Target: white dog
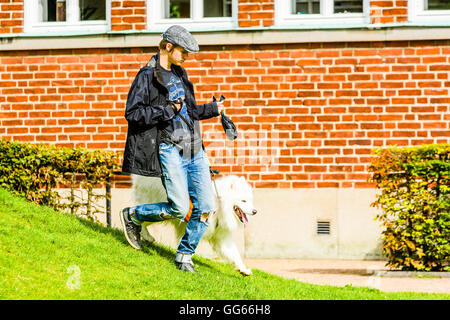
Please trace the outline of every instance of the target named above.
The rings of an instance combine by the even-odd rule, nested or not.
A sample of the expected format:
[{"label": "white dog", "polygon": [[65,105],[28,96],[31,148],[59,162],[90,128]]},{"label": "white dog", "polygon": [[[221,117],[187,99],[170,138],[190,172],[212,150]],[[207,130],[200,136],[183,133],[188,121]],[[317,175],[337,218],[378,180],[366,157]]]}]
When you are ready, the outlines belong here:
[{"label": "white dog", "polygon": [[[209,225],[202,239],[207,240],[218,255],[236,266],[236,267],[242,275],[252,275],[251,270],[247,268],[243,262],[237,247],[232,238],[232,232],[242,226],[246,226],[248,222],[248,217],[256,214],[253,204],[253,190],[249,183],[242,177],[231,175],[216,179],[215,180],[218,195],[217,200],[217,211],[209,216],[208,221]],[[132,178],[132,190],[135,202],[139,204],[162,202],[167,201],[166,193],[159,178],[155,178],[133,175]],[[185,230],[186,222],[182,222],[177,219],[169,219],[158,223],[170,223],[175,227],[177,235],[180,240],[183,235]],[[148,223],[143,223],[142,234],[143,239],[152,242],[156,240],[149,233],[147,229]]]}]

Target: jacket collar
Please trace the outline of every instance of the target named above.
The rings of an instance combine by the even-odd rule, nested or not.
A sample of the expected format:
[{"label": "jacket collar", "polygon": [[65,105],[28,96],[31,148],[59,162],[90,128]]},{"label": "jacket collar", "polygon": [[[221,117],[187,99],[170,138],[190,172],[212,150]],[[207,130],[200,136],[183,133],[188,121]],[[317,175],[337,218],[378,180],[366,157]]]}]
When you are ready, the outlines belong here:
[{"label": "jacket collar", "polygon": [[[159,51],[157,54],[153,56],[147,64],[148,67],[153,68],[155,77],[160,84],[164,87],[164,83],[161,70],[162,68],[159,62],[160,55]],[[176,65],[172,65],[172,69],[175,74],[184,80],[183,72],[181,67]]]},{"label": "jacket collar", "polygon": [[[195,103],[195,98],[193,95],[194,90],[193,85],[188,79],[185,70],[180,66],[172,65],[172,71],[181,79],[184,84],[186,89],[187,89],[186,96],[187,101],[191,101],[194,105]],[[150,67],[153,71],[154,77],[157,81],[161,88],[164,88],[168,93],[168,88],[165,86],[162,75],[161,67],[159,61],[160,53],[159,55],[159,51],[157,54],[153,56],[147,64],[147,67]],[[190,113],[190,108],[188,108],[188,113]]]}]

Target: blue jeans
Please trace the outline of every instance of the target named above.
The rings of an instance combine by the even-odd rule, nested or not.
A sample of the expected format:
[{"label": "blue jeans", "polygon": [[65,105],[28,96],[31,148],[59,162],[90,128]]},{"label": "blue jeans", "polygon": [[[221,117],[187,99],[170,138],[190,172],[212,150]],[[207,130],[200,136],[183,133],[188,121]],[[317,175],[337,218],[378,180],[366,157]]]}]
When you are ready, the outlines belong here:
[{"label": "blue jeans", "polygon": [[188,255],[193,255],[200,240],[208,226],[208,222],[201,219],[202,214],[206,213],[210,213],[216,210],[214,191],[211,179],[208,160],[203,148],[192,157],[183,157],[175,146],[169,144],[161,143],[159,153],[162,170],[162,182],[166,190],[168,202],[164,202],[139,205],[134,208],[134,216],[141,221],[155,222],[165,220],[164,216],[169,215],[180,220],[184,220],[190,208],[189,198],[193,206],[190,218],[187,224],[184,236],[180,242],[177,252]]}]

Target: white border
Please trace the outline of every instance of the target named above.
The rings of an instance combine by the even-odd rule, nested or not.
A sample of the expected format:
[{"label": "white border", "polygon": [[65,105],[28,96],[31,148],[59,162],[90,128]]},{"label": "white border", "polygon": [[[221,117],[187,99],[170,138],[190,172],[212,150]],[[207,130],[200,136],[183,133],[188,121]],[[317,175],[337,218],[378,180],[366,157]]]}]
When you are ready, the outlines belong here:
[{"label": "white border", "polygon": [[436,23],[443,22],[450,23],[450,10],[425,10],[425,5],[424,0],[408,0],[408,18],[410,22],[423,22]]},{"label": "white border", "polygon": [[370,0],[363,0],[363,13],[341,13],[335,14],[332,12],[333,4],[333,0],[321,0],[320,5],[322,14],[309,14],[299,15],[291,14],[291,8],[292,0],[275,0],[275,26],[287,26],[322,25],[365,24],[370,22]]},{"label": "white border", "polygon": [[74,32],[74,31],[93,32],[108,32],[111,28],[110,24],[111,18],[111,0],[105,0],[106,20],[79,21],[79,16],[72,14],[78,10],[78,0],[66,0],[67,11],[66,12],[66,22],[38,22],[38,0],[24,0],[24,33],[34,33],[36,34]]},{"label": "white border", "polygon": [[175,24],[182,25],[190,31],[195,30],[211,31],[223,29],[232,29],[238,27],[238,0],[232,0],[232,17],[206,18],[202,17],[203,7],[203,0],[191,0],[191,19],[167,19],[163,18],[164,10],[163,4],[165,0],[147,0],[147,30],[154,31],[165,31],[170,26]]}]

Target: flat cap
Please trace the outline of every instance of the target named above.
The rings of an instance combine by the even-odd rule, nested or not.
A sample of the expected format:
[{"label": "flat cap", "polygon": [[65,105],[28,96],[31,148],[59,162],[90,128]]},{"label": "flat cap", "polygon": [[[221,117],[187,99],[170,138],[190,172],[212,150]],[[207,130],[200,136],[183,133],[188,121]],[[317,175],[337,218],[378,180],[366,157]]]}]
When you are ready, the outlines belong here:
[{"label": "flat cap", "polygon": [[199,47],[197,42],[190,32],[183,27],[179,25],[173,25],[167,29],[162,35],[163,39],[173,44],[180,46],[189,52],[194,53],[199,52]]}]

